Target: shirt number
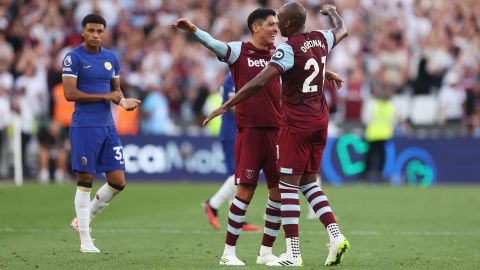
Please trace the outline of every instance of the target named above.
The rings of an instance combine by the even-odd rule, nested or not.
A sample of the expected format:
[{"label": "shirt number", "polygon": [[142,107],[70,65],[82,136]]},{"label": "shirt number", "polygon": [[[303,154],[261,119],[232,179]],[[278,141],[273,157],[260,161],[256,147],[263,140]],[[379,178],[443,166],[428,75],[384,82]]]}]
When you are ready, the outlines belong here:
[{"label": "shirt number", "polygon": [[[303,84],[303,87],[302,92],[305,93],[317,92],[318,90],[318,86],[316,85],[310,85],[311,83],[316,77],[319,73],[320,69],[318,64],[316,60],[314,58],[310,58],[306,63],[304,69],[305,70],[309,70],[313,66],[314,69],[312,74],[306,78],[306,79]],[[325,75],[325,70],[326,56],[322,56],[321,59],[322,65],[323,75],[322,88],[324,83]]]},{"label": "shirt number", "polygon": [[115,152],[115,159],[118,160],[122,160],[122,156],[123,158],[122,154],[121,149],[122,151],[122,146],[115,146],[117,147],[113,147],[113,149]]}]

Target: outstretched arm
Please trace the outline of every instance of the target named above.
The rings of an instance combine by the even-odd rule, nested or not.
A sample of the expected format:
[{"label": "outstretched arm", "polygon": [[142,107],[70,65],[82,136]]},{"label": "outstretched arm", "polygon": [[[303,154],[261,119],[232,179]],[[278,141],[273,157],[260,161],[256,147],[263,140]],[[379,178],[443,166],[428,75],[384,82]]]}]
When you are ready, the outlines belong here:
[{"label": "outstretched arm", "polygon": [[269,65],[263,69],[256,77],[251,80],[246,84],[230,99],[222,105],[222,106],[215,110],[204,120],[203,125],[205,125],[214,118],[224,113],[234,106],[253,96],[257,93],[269,82],[274,78],[279,75],[280,75],[280,71],[275,67]]},{"label": "outstretched arm", "polygon": [[186,18],[182,18],[175,21],[171,26],[173,28],[178,28],[188,32],[195,36],[198,41],[207,48],[216,54],[220,58],[224,59],[227,56],[228,48],[227,44],[214,38],[206,32],[201,30],[188,19]]},{"label": "outstretched arm", "polygon": [[348,33],[346,27],[344,23],[339,15],[336,10],[336,6],[329,4],[327,4],[322,6],[320,12],[324,15],[325,15],[329,16],[330,20],[334,27],[335,28],[331,29],[332,33],[334,34],[335,40],[334,46],[337,44],[348,35]]}]

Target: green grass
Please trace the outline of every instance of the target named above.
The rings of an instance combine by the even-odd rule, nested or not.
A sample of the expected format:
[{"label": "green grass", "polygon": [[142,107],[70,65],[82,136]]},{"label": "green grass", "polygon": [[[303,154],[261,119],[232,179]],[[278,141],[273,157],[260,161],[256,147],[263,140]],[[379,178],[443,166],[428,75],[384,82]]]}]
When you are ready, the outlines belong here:
[{"label": "green grass", "polygon": [[[0,187],[0,269],[196,269],[231,268],[218,266],[219,257],[223,250],[225,230],[215,231],[209,226],[200,208],[200,202],[215,191],[219,185],[173,184],[130,184],[93,223],[93,237],[97,239],[95,243],[102,250],[102,254],[80,254],[77,235],[67,226],[74,215],[73,201],[75,189],[74,185],[60,186],[42,186],[31,184],[19,188],[3,183]],[[480,186],[440,186],[427,189],[353,186],[337,188],[327,186],[325,189],[342,229],[352,246],[343,264],[329,269],[480,269]],[[303,210],[300,226],[302,254],[306,269],[328,269],[323,265],[327,252],[325,245],[327,237],[322,225],[317,221],[307,221]],[[242,233],[237,248],[238,256],[247,262],[247,269],[268,269],[254,264],[261,239],[261,233]],[[260,187],[246,215],[253,224],[261,224],[266,196],[266,188]],[[285,250],[283,235],[276,243],[274,249],[277,254]],[[227,204],[220,211],[222,225],[226,224]]]}]

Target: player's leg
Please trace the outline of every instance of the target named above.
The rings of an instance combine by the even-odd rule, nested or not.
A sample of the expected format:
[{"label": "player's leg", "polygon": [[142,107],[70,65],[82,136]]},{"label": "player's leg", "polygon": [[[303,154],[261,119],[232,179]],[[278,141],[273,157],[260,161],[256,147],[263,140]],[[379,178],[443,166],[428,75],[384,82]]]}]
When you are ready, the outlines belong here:
[{"label": "player's leg", "polygon": [[264,133],[263,156],[264,160],[266,160],[263,169],[265,175],[269,196],[266,207],[264,218],[265,216],[264,230],[260,250],[257,259],[257,264],[264,264],[278,259],[278,257],[273,254],[272,250],[273,244],[277,237],[281,224],[281,199],[278,187],[278,183],[280,176],[277,164],[278,135],[278,129],[267,129],[262,133]]},{"label": "player's leg", "polygon": [[234,198],[230,206],[228,216],[228,221],[227,232],[224,251],[222,256],[220,260],[220,265],[235,265],[239,266],[246,264],[236,256],[236,244],[242,230],[243,226],[245,222],[245,217],[248,205],[253,197],[256,188],[255,184],[241,183],[237,185],[237,190]]},{"label": "player's leg", "polygon": [[235,144],[235,181],[237,185],[237,191],[229,209],[227,233],[224,252],[220,261],[220,265],[245,265],[236,255],[236,244],[245,222],[245,217],[246,211],[255,191],[259,172],[262,166],[261,155],[257,155],[259,141],[258,130],[251,128],[242,128],[238,132]]},{"label": "player's leg", "polygon": [[334,216],[327,197],[318,185],[316,181],[323,153],[327,139],[327,130],[319,130],[312,135],[309,157],[309,161],[305,170],[305,174],[301,177],[300,189],[309,203],[310,207],[314,210],[317,216],[327,230],[329,237],[329,253],[325,262],[325,265],[337,265],[342,261],[344,256],[350,245],[346,239],[342,234]]},{"label": "player's leg", "polygon": [[76,128],[72,127],[70,131],[70,140],[72,143],[72,170],[76,172],[77,184],[77,188],[75,196],[75,204],[76,218],[74,218],[71,224],[74,229],[78,232],[81,244],[79,249],[83,252],[100,252],[93,244],[90,234],[90,195],[92,188],[92,184],[94,179],[93,175],[96,169],[96,158],[97,152],[101,145],[102,135],[95,132],[95,129],[89,128]]},{"label": "player's leg", "polygon": [[[316,220],[318,218],[315,212],[311,206],[309,206],[309,211],[307,215],[307,219],[310,220]],[[321,189],[321,179],[320,175],[317,175],[317,179],[316,182]]]},{"label": "player's leg", "polygon": [[93,241],[90,235],[90,195],[94,178],[92,173],[80,172],[77,171],[77,188],[75,196],[75,204],[76,218],[72,222],[72,226],[77,226],[80,240],[81,243],[80,248],[81,252],[92,253],[97,253],[101,251],[93,245]]},{"label": "player's leg", "polygon": [[92,219],[105,208],[112,199],[119,193],[124,190],[126,183],[124,172],[125,170],[125,161],[123,157],[123,151],[120,139],[116,131],[115,127],[106,127],[105,130],[108,135],[99,153],[97,173],[106,172],[107,183],[102,186],[97,192],[91,203],[91,217]]},{"label": "player's leg", "polygon": [[303,262],[301,257],[299,233],[300,201],[298,192],[300,180],[307,162],[309,143],[304,134],[293,134],[286,128],[281,128],[279,136],[279,160],[278,164],[281,174],[279,184],[279,189],[281,200],[281,207],[282,225],[285,233],[286,247],[286,253],[277,260],[266,264],[270,266],[302,266]]},{"label": "player's leg", "polygon": [[125,188],[126,183],[124,174],[124,170],[114,170],[116,171],[107,172],[106,174],[107,182],[99,188],[91,202],[90,215],[92,221],[105,207],[109,205],[110,201],[119,193]]},{"label": "player's leg", "polygon": [[48,184],[50,180],[50,174],[49,170],[50,162],[50,153],[49,149],[45,146],[41,144],[40,143],[39,150],[39,179],[40,183],[44,184]]}]

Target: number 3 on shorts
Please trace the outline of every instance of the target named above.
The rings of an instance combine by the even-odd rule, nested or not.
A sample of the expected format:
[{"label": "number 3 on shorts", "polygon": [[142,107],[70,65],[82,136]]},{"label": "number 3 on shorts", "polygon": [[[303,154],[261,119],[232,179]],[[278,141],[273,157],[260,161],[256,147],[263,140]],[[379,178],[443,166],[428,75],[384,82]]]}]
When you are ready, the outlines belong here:
[{"label": "number 3 on shorts", "polygon": [[114,149],[116,156],[115,154],[115,159],[120,161],[120,159],[121,161],[123,156],[122,155],[121,149],[122,151],[122,146],[115,146],[117,147],[113,147],[113,151]]}]

